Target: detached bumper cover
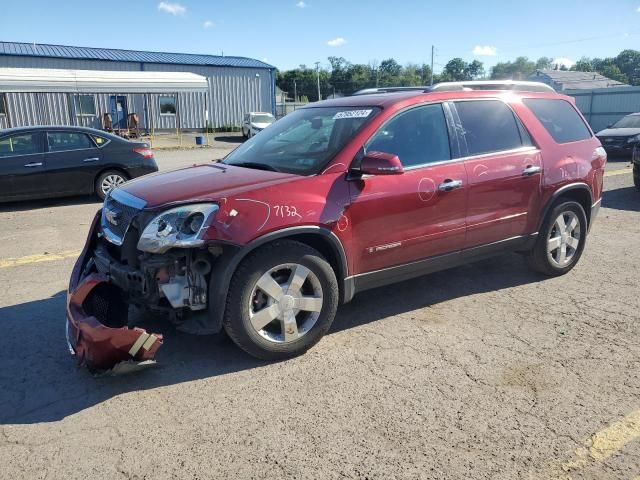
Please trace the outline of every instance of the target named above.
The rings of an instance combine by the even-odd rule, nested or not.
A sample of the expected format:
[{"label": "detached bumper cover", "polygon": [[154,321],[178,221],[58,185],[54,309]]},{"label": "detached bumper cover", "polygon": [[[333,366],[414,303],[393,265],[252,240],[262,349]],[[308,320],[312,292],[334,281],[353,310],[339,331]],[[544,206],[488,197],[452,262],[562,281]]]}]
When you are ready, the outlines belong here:
[{"label": "detached bumper cover", "polygon": [[162,335],[148,333],[142,328],[129,328],[124,318],[124,326],[114,327],[103,324],[93,315],[88,314],[83,306],[90,295],[98,295],[101,287],[109,284],[107,277],[95,272],[82,277],[89,253],[93,247],[96,229],[100,216],[99,211],[92,224],[85,247],[75,265],[71,277],[67,297],[67,338],[70,349],[77,357],[79,364],[86,365],[91,371],[100,370],[129,371],[144,367],[154,362],[154,358],[163,341]]}]

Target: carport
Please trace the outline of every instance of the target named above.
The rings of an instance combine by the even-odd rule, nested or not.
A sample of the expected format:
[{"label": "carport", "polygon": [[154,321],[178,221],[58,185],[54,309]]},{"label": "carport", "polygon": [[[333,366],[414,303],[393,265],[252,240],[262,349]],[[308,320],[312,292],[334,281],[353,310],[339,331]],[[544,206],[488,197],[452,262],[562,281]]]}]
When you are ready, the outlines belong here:
[{"label": "carport", "polygon": [[110,113],[114,128],[127,128],[130,114],[137,114],[140,129],[152,135],[156,131],[176,131],[189,130],[202,131],[207,128],[208,118],[207,94],[208,86],[206,78],[197,74],[184,72],[111,71],[16,68],[0,68],[0,128],[37,125],[65,125],[84,126],[102,129],[105,115]]}]

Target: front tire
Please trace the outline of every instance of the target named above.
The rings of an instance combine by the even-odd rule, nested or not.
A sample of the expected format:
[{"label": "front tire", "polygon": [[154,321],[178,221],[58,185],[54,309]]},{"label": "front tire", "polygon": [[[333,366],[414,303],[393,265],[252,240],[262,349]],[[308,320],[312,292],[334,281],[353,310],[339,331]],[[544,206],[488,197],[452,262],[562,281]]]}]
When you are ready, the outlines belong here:
[{"label": "front tire", "polygon": [[334,270],[318,251],[302,243],[283,239],[261,247],[242,261],[232,278],[227,300],[223,325],[226,332],[239,347],[256,358],[267,360],[281,360],[302,354],[318,342],[329,329],[334,319],[338,304],[338,286]]},{"label": "front tire", "polygon": [[549,276],[558,276],[566,274],[576,265],[584,249],[588,228],[587,218],[583,208],[580,204],[574,201],[564,201],[554,206],[548,214],[538,235],[535,246],[527,255],[527,263],[531,269]]}]

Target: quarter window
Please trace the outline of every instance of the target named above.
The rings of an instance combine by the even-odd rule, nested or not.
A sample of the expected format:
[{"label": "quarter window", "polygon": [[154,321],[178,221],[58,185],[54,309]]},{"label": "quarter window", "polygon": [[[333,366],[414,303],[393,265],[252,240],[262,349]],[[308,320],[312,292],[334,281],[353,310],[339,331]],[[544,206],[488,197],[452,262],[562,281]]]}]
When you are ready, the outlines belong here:
[{"label": "quarter window", "polygon": [[519,126],[511,109],[504,103],[498,100],[480,100],[474,101],[456,102],[455,106],[462,125],[469,155],[471,156],[520,148],[523,144]]},{"label": "quarter window", "polygon": [[565,100],[553,99],[524,99],[523,102],[534,114],[557,143],[568,143],[588,139],[592,136],[590,130],[571,104]]},{"label": "quarter window", "polygon": [[6,138],[0,139],[0,157],[7,157],[21,155],[27,155],[41,153],[41,148],[38,134],[32,133],[15,135]]},{"label": "quarter window", "polygon": [[394,154],[398,156],[403,166],[408,167],[417,166],[451,159],[451,153],[447,125],[441,104],[432,104],[415,108],[399,114],[383,126],[366,145],[366,151],[377,151]]},{"label": "quarter window", "polygon": [[52,152],[86,149],[92,148],[93,144],[86,134],[74,132],[48,132],[47,136],[48,140],[49,151]]},{"label": "quarter window", "polygon": [[76,115],[79,116],[96,116],[96,109],[95,100],[93,95],[76,95],[74,96]]},{"label": "quarter window", "polygon": [[160,115],[176,115],[176,100],[175,96],[160,96],[159,101]]}]

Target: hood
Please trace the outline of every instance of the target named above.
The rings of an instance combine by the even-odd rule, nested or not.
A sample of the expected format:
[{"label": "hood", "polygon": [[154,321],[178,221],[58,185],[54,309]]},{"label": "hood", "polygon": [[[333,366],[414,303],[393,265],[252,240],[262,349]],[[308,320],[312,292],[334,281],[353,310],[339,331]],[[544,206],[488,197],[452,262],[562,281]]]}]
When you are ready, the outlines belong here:
[{"label": "hood", "polygon": [[600,131],[595,135],[599,137],[603,136],[616,137],[630,137],[635,135],[640,134],[640,128],[609,128]]},{"label": "hood", "polygon": [[152,208],[167,204],[195,201],[212,201],[288,181],[299,176],[295,175],[212,163],[199,165],[178,170],[144,176],[123,185],[121,189],[147,202],[147,207]]}]

